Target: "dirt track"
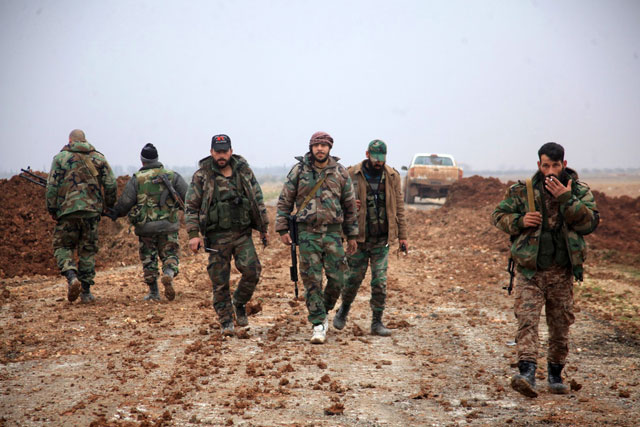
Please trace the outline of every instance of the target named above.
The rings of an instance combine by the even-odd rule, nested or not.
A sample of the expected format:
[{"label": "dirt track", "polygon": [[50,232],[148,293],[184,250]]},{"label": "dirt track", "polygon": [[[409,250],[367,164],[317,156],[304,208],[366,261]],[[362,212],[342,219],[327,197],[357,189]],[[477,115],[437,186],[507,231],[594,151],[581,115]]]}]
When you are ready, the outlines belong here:
[{"label": "dirt track", "polygon": [[[0,425],[237,425],[487,425],[491,424],[636,425],[640,414],[640,330],[637,319],[640,302],[637,250],[595,235],[589,241],[598,248],[588,263],[585,283],[576,285],[577,304],[581,308],[572,331],[567,377],[576,390],[567,396],[550,395],[545,389],[544,347],[541,352],[539,380],[540,397],[531,401],[508,388],[515,360],[514,348],[507,345],[514,333],[512,298],[499,288],[506,282],[505,263],[506,237],[489,225],[488,215],[505,187],[490,180],[474,177],[465,180],[441,210],[429,211],[408,209],[411,249],[407,258],[391,250],[388,286],[389,296],[385,319],[395,332],[391,339],[370,336],[367,277],[343,332],[330,329],[327,345],[311,346],[304,301],[294,301],[288,275],[288,250],[272,235],[272,245],[259,253],[264,269],[254,300],[256,313],[250,316],[250,327],[234,338],[222,338],[211,304],[211,288],[205,271],[206,255],[183,255],[176,287],[178,292],[175,302],[141,303],[144,292],[133,233],[128,235],[124,220],[115,225],[103,220],[102,267],[95,283],[96,305],[67,304],[63,280],[58,276],[3,276],[0,300]],[[22,229],[38,227],[26,218]],[[233,269],[232,284],[240,276]]]}]

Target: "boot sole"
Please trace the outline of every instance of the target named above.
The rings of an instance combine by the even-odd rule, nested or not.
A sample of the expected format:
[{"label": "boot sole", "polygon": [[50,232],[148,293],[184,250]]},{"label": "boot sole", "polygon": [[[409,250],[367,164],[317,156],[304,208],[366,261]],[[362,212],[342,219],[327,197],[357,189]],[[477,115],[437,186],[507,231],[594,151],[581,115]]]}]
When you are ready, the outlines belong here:
[{"label": "boot sole", "polygon": [[172,278],[166,275],[163,275],[161,280],[165,288],[165,294],[166,298],[170,301],[173,301],[175,297],[175,291],[172,285]]},{"label": "boot sole", "polygon": [[326,340],[326,338],[313,338],[309,341],[313,344],[324,344]]},{"label": "boot sole", "polygon": [[68,292],[67,297],[69,302],[73,302],[77,299],[81,292],[81,284],[80,282],[77,278],[72,280],[72,282],[68,287]]},{"label": "boot sole", "polygon": [[532,388],[530,383],[526,379],[522,377],[514,377],[511,381],[511,387],[516,391],[522,394],[527,397],[534,398],[538,396],[538,393]]},{"label": "boot sole", "polygon": [[555,394],[568,394],[569,392],[569,387],[563,384],[561,387],[554,387],[550,385],[549,386],[548,388],[550,393]]}]

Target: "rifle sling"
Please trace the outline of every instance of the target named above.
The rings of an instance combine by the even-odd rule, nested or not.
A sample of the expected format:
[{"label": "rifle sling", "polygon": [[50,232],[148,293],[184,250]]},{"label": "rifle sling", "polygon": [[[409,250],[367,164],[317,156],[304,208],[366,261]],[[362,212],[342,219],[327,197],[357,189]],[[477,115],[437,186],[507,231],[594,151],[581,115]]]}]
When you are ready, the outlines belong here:
[{"label": "rifle sling", "polygon": [[319,188],[320,188],[324,181],[327,175],[323,175],[320,180],[316,182],[316,183],[312,189],[307,195],[300,206],[295,215],[296,215],[303,210]]},{"label": "rifle sling", "polygon": [[533,190],[532,179],[527,177],[526,181],[526,185],[528,204],[528,211],[531,212],[535,212],[534,192]]}]

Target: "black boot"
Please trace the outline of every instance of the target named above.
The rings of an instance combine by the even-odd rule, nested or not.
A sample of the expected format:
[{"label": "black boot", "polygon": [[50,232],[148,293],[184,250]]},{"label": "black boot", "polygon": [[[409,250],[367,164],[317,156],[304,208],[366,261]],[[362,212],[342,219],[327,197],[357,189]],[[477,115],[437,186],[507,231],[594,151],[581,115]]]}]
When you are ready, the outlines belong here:
[{"label": "black boot", "polygon": [[375,311],[372,316],[371,331],[371,335],[386,336],[390,336],[392,333],[392,331],[384,326],[382,322],[382,311]]},{"label": "black boot", "polygon": [[346,304],[343,302],[340,307],[335,316],[333,320],[333,325],[337,330],[341,330],[345,327],[347,319],[348,314],[350,310],[350,304]]},{"label": "black boot", "polygon": [[68,287],[67,296],[69,302],[75,301],[78,297],[81,291],[81,283],[78,278],[76,270],[68,270],[62,274],[66,277],[68,283]]},{"label": "black boot", "polygon": [[513,376],[511,380],[511,387],[515,390],[524,395],[533,398],[539,396],[535,388],[535,374],[537,366],[535,362],[525,361],[518,361],[519,374]]},{"label": "black boot", "polygon": [[159,294],[157,281],[148,284],[149,290],[149,292],[144,298],[145,301],[158,301],[160,300],[160,296]]},{"label": "black boot", "polygon": [[161,280],[164,286],[165,292],[165,296],[169,301],[173,301],[175,297],[175,291],[172,285],[172,281],[175,274],[171,268],[167,268],[163,270],[163,275]]},{"label": "black boot", "polygon": [[567,394],[569,391],[569,387],[563,383],[561,375],[564,365],[560,364],[548,363],[548,383],[550,392],[554,394]]},{"label": "black boot", "polygon": [[246,313],[246,308],[245,304],[240,304],[234,303],[234,306],[236,318],[236,322],[238,326],[247,326],[248,324],[248,319]]},{"label": "black boot", "polygon": [[90,303],[95,301],[95,297],[91,294],[90,287],[90,285],[83,283],[82,284],[82,293],[80,294],[81,302],[84,303]]},{"label": "black boot", "polygon": [[234,325],[232,320],[228,320],[228,321],[221,322],[221,332],[223,336],[233,336],[234,334]]}]

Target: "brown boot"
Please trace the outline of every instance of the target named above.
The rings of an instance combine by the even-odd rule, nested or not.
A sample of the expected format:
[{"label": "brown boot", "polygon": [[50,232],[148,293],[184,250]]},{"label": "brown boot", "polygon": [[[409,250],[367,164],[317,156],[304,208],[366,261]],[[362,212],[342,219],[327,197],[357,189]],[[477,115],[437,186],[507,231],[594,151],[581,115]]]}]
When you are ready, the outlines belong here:
[{"label": "brown boot", "polygon": [[164,270],[163,275],[161,279],[165,289],[165,296],[169,301],[173,301],[175,297],[175,291],[172,285],[172,280],[175,274],[173,270],[169,268]]},{"label": "brown boot", "polygon": [[81,283],[77,276],[76,270],[67,270],[64,275],[67,279],[68,284],[67,297],[69,302],[72,302],[76,300],[80,294],[81,290]]}]

